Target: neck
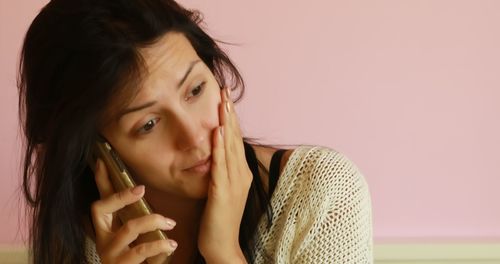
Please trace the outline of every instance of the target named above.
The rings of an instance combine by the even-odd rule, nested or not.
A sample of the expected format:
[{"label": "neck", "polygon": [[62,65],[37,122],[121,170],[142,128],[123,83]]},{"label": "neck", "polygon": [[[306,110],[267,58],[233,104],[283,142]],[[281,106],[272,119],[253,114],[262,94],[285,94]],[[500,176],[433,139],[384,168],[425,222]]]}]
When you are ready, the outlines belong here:
[{"label": "neck", "polygon": [[175,254],[172,263],[191,263],[193,262],[198,251],[198,236],[201,217],[205,208],[206,199],[195,199],[183,197],[159,191],[152,188],[146,190],[145,198],[151,206],[154,212],[174,220],[176,224],[174,229],[166,232],[167,237],[176,241],[179,245],[175,251]]},{"label": "neck", "polygon": [[[150,188],[146,190],[145,198],[151,206],[154,212],[162,215],[175,221],[176,225],[174,229],[166,232],[168,237],[178,242],[184,250],[188,251],[196,249],[197,247],[198,232],[202,214],[205,206],[206,199],[196,199],[181,197]],[[180,246],[177,250],[181,250]]]}]

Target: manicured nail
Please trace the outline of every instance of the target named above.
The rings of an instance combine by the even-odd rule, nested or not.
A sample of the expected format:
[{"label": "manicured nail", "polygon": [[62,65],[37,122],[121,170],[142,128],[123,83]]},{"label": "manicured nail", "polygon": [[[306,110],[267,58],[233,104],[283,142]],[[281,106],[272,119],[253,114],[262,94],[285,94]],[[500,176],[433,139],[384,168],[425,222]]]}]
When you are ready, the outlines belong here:
[{"label": "manicured nail", "polygon": [[219,134],[222,139],[224,135],[223,127],[221,127],[223,126],[219,127]]},{"label": "manicured nail", "polygon": [[133,194],[139,195],[143,193],[144,189],[144,185],[140,185],[135,187],[131,190]]},{"label": "manicured nail", "polygon": [[226,102],[226,112],[229,113],[230,111],[230,107],[229,102]]},{"label": "manicured nail", "polygon": [[169,245],[170,243],[171,247],[176,248],[177,246],[177,242],[173,240],[169,240]]},{"label": "manicured nail", "polygon": [[176,222],[171,219],[167,218],[165,218],[165,223],[166,221],[167,228],[171,229],[172,228],[176,225]]}]

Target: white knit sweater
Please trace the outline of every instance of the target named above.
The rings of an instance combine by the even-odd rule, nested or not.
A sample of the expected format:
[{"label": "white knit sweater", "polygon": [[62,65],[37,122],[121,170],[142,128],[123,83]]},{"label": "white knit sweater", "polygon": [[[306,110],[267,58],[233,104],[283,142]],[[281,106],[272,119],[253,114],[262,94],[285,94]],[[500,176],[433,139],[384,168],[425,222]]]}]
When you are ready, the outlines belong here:
[{"label": "white knit sweater", "polygon": [[[263,216],[259,222],[255,236],[255,247],[256,263],[308,263],[373,263],[373,256],[371,202],[367,184],[357,167],[343,155],[336,151],[326,147],[312,146],[300,146],[293,151],[280,175],[270,203],[273,210],[273,220],[271,226],[267,228],[267,217]],[[88,238],[87,243],[87,256],[90,263],[101,263],[95,251],[95,244]]]},{"label": "white knit sweater", "polygon": [[373,263],[371,203],[368,187],[363,177],[355,165],[343,155],[334,150],[324,147],[302,146],[295,149],[290,156],[288,161],[281,174],[271,200],[274,217],[271,227],[267,230],[266,219],[261,219],[256,236],[256,263]]}]

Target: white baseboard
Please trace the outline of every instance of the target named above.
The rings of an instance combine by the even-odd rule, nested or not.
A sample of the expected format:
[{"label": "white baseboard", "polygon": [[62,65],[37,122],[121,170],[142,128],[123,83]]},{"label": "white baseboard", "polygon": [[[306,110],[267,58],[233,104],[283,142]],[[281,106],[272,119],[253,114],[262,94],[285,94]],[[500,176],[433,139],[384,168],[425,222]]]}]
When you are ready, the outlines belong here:
[{"label": "white baseboard", "polygon": [[403,244],[377,244],[374,249],[375,264],[453,264],[500,264],[500,243],[461,243],[445,244],[441,243],[415,244]]},{"label": "white baseboard", "polygon": [[[379,244],[375,245],[374,252],[375,264],[469,264],[500,264],[500,243],[471,243],[435,244]],[[25,247],[0,246],[0,262],[4,264],[21,264],[28,263],[28,255]]]},{"label": "white baseboard", "polygon": [[28,263],[28,253],[26,248],[25,247],[17,246],[0,245],[0,262],[6,264],[23,264]]}]

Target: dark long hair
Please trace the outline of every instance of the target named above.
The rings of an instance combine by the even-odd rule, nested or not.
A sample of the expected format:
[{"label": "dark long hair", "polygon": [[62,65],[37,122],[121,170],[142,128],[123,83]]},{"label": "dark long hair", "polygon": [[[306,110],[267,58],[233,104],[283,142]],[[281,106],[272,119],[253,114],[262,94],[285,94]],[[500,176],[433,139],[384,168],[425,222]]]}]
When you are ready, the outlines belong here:
[{"label": "dark long hair", "polygon": [[[236,92],[235,103],[242,97],[244,89],[243,79],[235,66],[214,40],[201,29],[202,18],[199,12],[185,9],[173,1],[163,0],[51,0],[39,13],[30,26],[25,37],[20,60],[18,85],[20,119],[25,138],[23,168],[23,193],[29,206],[27,214],[30,221],[29,239],[32,259],[36,263],[85,263],[84,248],[85,234],[82,219],[89,217],[91,203],[99,198],[95,182],[86,162],[102,116],[112,97],[125,92],[127,85],[140,79],[143,71],[138,48],[150,46],[164,34],[173,31],[183,33],[204,62],[211,70],[221,87],[229,87]],[[240,244],[248,261],[253,262],[252,240],[258,221],[265,211],[269,217],[269,198],[265,193],[258,173],[253,170],[254,176],[240,229]]]}]

